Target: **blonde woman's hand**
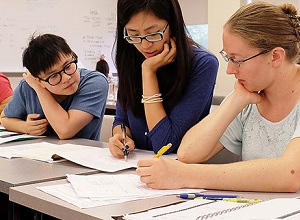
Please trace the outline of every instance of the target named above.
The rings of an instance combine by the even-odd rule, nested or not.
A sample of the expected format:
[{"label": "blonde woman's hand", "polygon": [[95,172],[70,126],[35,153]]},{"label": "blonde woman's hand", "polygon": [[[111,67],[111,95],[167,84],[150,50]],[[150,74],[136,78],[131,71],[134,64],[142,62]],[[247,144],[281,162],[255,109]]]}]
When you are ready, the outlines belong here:
[{"label": "blonde woman's hand", "polygon": [[184,184],[185,179],[183,175],[188,172],[188,165],[176,160],[168,158],[148,158],[146,159],[140,159],[137,164],[136,174],[140,176],[140,181],[144,183],[149,187],[155,189],[176,189],[185,187],[185,182]]}]

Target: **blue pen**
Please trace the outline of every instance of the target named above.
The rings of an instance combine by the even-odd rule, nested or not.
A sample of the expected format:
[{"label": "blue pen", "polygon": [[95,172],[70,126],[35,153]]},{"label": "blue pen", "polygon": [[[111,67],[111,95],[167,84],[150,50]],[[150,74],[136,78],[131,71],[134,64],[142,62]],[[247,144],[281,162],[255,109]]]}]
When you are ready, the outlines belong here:
[{"label": "blue pen", "polygon": [[208,194],[204,194],[194,193],[190,194],[186,193],[181,193],[179,197],[183,199],[193,199],[199,197],[201,197],[205,199],[215,199],[232,198],[237,198],[237,196],[233,195],[224,195]]},{"label": "blue pen", "polygon": [[128,154],[128,150],[126,148],[126,128],[124,124],[122,122],[121,127],[123,137],[123,141],[124,149],[123,148],[124,158],[126,162],[127,160]]}]

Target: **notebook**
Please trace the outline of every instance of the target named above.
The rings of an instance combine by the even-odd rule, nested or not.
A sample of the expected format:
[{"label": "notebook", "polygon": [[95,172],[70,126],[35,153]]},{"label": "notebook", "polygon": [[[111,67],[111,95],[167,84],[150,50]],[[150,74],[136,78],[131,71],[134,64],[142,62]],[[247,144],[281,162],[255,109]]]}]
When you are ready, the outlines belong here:
[{"label": "notebook", "polygon": [[300,219],[300,199],[292,198],[278,198],[264,201],[257,203],[251,203],[249,204],[232,202],[208,200],[192,200],[178,204],[172,205],[165,207],[149,210],[144,212],[127,214],[123,216],[123,219],[130,220],[171,220],[194,219],[198,220],[209,219],[217,220],[231,219],[235,220],[239,219],[248,220],[252,219],[259,220],[282,219]]}]

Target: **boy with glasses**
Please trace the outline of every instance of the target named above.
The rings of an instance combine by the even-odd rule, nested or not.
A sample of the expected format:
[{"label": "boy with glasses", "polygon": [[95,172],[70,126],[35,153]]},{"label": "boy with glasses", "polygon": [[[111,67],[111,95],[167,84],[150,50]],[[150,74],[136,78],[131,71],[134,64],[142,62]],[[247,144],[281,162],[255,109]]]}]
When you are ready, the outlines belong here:
[{"label": "boy with glasses", "polygon": [[32,38],[28,46],[23,53],[23,64],[27,69],[26,73],[23,73],[23,78],[18,86],[15,90],[13,97],[1,115],[1,120],[4,127],[8,130],[25,133],[32,135],[51,135],[56,134],[60,139],[79,138],[83,138],[95,140],[99,140],[99,135],[105,109],[108,87],[108,83],[104,75],[96,71],[92,71],[85,69],[77,69],[77,56],[62,37],[50,34],[45,34]]}]

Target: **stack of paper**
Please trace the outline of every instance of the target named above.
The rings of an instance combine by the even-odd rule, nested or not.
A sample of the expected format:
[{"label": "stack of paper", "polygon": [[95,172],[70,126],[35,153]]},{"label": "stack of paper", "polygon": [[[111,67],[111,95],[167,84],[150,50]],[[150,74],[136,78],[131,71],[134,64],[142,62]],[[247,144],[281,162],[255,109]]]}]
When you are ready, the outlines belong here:
[{"label": "stack of paper", "polygon": [[155,190],[149,188],[139,180],[139,176],[131,174],[108,175],[98,174],[96,175],[90,175],[86,176],[80,175],[67,175],[67,178],[70,184],[65,184],[41,187],[38,187],[38,189],[74,205],[80,208],[88,208],[115,203],[119,203],[134,200],[154,197],[166,195],[185,193],[192,193],[202,191],[201,189],[190,189],[168,190]]}]

